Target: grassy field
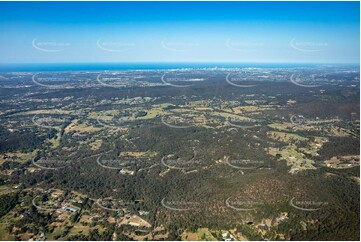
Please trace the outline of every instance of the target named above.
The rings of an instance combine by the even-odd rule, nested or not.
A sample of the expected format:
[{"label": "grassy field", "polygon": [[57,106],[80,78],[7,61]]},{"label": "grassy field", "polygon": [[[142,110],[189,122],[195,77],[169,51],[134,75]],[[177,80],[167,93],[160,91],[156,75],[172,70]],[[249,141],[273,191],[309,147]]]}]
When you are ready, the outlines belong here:
[{"label": "grassy field", "polygon": [[279,140],[285,142],[303,141],[307,141],[308,139],[299,135],[293,133],[289,133],[276,131],[270,131],[266,134],[271,138],[277,140]]},{"label": "grassy field", "polygon": [[48,240],[55,240],[56,238],[61,236],[64,232],[65,231],[64,228],[58,227],[57,226],[51,234],[47,234],[46,236]]},{"label": "grassy field", "polygon": [[209,230],[208,228],[198,228],[196,232],[192,232],[186,231],[181,234],[182,241],[196,241],[200,240],[211,241],[217,241],[217,239],[213,237],[213,236]]},{"label": "grassy field", "polygon": [[73,226],[73,227],[70,231],[67,237],[70,237],[74,235],[80,235],[78,234],[88,235],[90,231],[91,228],[88,226],[84,226],[79,223],[78,223]]},{"label": "grassy field", "polygon": [[81,132],[89,132],[87,133],[95,132],[101,130],[101,128],[93,127],[93,126],[86,123],[79,123],[79,120],[75,119],[76,120],[73,120],[71,124],[70,124],[65,128],[64,133],[69,133],[70,131]]},{"label": "grassy field", "polygon": [[7,224],[0,224],[0,240],[3,241],[14,241],[15,239],[16,238],[12,235],[9,235],[6,230]]},{"label": "grassy field", "polygon": [[4,163],[6,159],[3,158],[4,154],[5,156],[14,157],[14,161],[16,161],[22,163],[26,162],[27,161],[32,159],[35,155],[37,151],[35,150],[32,152],[27,153],[17,152],[9,152],[5,153],[0,156],[0,165]]},{"label": "grassy field", "polygon": [[136,118],[136,120],[146,120],[155,118],[160,115],[164,115],[166,113],[161,109],[163,108],[153,108],[155,107],[151,108],[153,109],[147,110],[147,114],[144,116]]},{"label": "grassy field", "polygon": [[156,156],[157,154],[158,153],[153,151],[141,152],[132,152],[128,151],[130,152],[122,152],[120,153],[120,157],[126,157],[143,158],[151,158]]},{"label": "grassy field", "polygon": [[[270,131],[266,133],[269,138],[287,143],[287,145],[281,148],[274,148],[270,147],[268,150],[268,154],[278,158],[278,160],[285,160],[290,168],[290,172],[297,172],[301,170],[308,169],[316,169],[314,161],[308,158],[306,158],[305,154],[309,154],[313,156],[318,156],[317,152],[328,139],[321,137],[316,137],[314,142],[310,142],[309,139],[293,133],[284,132],[276,131]],[[296,144],[300,141],[309,141],[307,147],[302,148],[298,148]]]},{"label": "grassy field", "polygon": [[103,141],[99,139],[98,139],[93,142],[88,145],[90,145],[90,149],[93,150],[98,150],[101,146]]},{"label": "grassy field", "polygon": [[287,161],[287,165],[290,166],[291,170],[294,169],[301,169],[299,170],[306,169],[317,169],[314,165],[314,161],[307,158],[306,158],[304,154],[300,152],[297,152],[297,147],[294,145],[290,145],[286,147],[284,147],[281,149],[274,148],[270,148],[268,153],[273,156],[276,157],[277,153],[283,156],[278,159],[281,160],[285,160]]}]

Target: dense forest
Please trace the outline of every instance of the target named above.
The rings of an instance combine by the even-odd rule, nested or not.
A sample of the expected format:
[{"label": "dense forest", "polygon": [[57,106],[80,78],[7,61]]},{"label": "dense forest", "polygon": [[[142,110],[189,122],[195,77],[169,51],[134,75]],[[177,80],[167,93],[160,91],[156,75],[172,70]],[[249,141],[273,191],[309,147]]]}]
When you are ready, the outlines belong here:
[{"label": "dense forest", "polygon": [[[34,87],[28,95],[29,100],[43,100],[36,102],[29,101],[23,108],[15,102],[6,104],[1,116],[0,135],[0,151],[4,160],[1,164],[1,184],[17,188],[1,197],[0,219],[21,203],[31,210],[19,208],[22,219],[7,228],[11,232],[13,226],[23,228],[16,233],[26,232],[37,233],[44,231],[51,233],[48,225],[54,221],[51,215],[42,213],[30,203],[37,187],[45,190],[60,189],[68,193],[75,191],[86,195],[88,199],[71,218],[71,223],[77,223],[82,212],[93,207],[95,199],[108,197],[138,202],[128,209],[135,214],[142,210],[150,212],[143,216],[152,226],[139,231],[128,225],[115,226],[110,223],[101,223],[107,230],[100,232],[95,225],[88,235],[74,235],[71,240],[111,240],[114,235],[120,240],[131,240],[129,233],[145,234],[162,224],[169,233],[168,240],[179,240],[183,231],[195,231],[199,228],[208,228],[215,231],[234,228],[251,240],[270,239],[281,239],[278,234],[284,234],[287,240],[359,240],[359,212],[360,197],[359,176],[359,166],[343,169],[335,169],[324,165],[324,161],[336,156],[359,156],[359,120],[359,92],[355,88],[332,85],[321,87],[327,91],[321,94],[318,88],[309,91],[288,82],[272,81],[260,83],[250,88],[235,88],[219,80],[220,73],[211,73],[207,82],[192,87],[180,88],[163,86],[147,87],[111,88],[107,87],[66,89],[43,92]],[[162,111],[174,111],[195,102],[209,101],[202,114],[206,119],[213,120],[215,124],[178,129],[162,124],[162,116],[156,115],[150,119],[145,119],[155,106],[170,103]],[[313,168],[292,174],[287,159],[280,154],[294,142],[299,152],[307,148],[320,137],[327,139],[320,147],[316,154],[305,152],[305,159],[314,159]],[[251,128],[239,128],[219,125],[227,121],[223,116],[217,124],[218,112],[249,106],[265,108],[250,112],[257,123]],[[61,125],[49,123],[35,125],[28,110],[62,110],[65,114],[52,115],[65,120]],[[289,117],[300,113],[310,121],[327,120],[313,129],[302,129],[296,126],[277,130],[272,124],[290,124]],[[288,220],[269,230],[266,237],[262,237],[251,225],[261,223],[265,219],[276,220],[280,213],[288,213]],[[123,128],[110,128],[101,124],[99,120],[86,118],[97,112],[112,112],[120,109],[115,119]],[[291,199],[323,201],[324,205],[320,210],[309,212],[299,210],[290,205]],[[235,210],[228,206],[226,200],[236,204],[238,198],[252,202],[257,209],[244,212]],[[229,163],[233,160],[247,160],[258,161],[256,169],[236,169]],[[268,133],[281,131],[299,137],[300,141],[273,138]],[[43,158],[51,158],[62,162],[46,169],[39,169]],[[153,101],[136,104],[123,103],[118,100],[137,98],[146,97]],[[31,158],[23,160],[10,156],[9,152],[35,153]],[[107,160],[117,161],[123,159],[120,167],[113,169],[103,168],[112,165]],[[0,96],[5,97],[15,95],[22,90],[4,92],[0,90]],[[170,210],[163,206],[165,201],[185,211]],[[127,156],[127,152],[141,153],[148,155],[143,157]],[[134,121],[124,123],[119,119],[134,116]],[[306,230],[301,225],[305,221],[311,221]],[[270,155],[273,148],[280,152],[274,156]],[[70,228],[57,238],[65,238]],[[70,128],[79,123],[80,131]],[[137,112],[133,115],[129,110],[134,107]],[[131,175],[121,173],[121,171],[132,171]],[[296,100],[291,106],[288,100]],[[181,169],[168,169],[173,166]],[[181,163],[185,160],[193,162]],[[150,82],[156,81],[149,77]]]}]

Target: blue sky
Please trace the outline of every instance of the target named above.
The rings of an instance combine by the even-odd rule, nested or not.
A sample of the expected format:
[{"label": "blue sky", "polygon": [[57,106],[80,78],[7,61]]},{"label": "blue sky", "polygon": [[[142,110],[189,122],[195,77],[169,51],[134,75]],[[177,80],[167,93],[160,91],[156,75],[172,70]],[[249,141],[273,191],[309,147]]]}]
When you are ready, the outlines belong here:
[{"label": "blue sky", "polygon": [[0,63],[51,63],[96,62],[215,62],[306,63],[359,63],[360,33],[359,2],[152,2],[0,2]]}]

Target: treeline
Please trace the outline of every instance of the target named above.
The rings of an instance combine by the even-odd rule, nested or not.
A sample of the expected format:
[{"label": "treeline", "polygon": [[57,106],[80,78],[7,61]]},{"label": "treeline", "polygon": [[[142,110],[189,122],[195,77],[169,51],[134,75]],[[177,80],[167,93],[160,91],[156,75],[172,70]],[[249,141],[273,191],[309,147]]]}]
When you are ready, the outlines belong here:
[{"label": "treeline", "polygon": [[4,126],[0,126],[0,152],[13,152],[17,151],[26,152],[31,151],[40,146],[45,139],[51,138],[55,136],[56,130],[53,129],[49,131],[44,133],[36,132],[36,129],[29,132],[29,130],[22,130],[18,131],[16,130],[13,132],[8,131]]},{"label": "treeline", "polygon": [[328,142],[324,144],[318,153],[320,154],[320,159],[329,159],[334,156],[358,155],[360,154],[360,140],[356,138],[350,137],[329,137]]}]

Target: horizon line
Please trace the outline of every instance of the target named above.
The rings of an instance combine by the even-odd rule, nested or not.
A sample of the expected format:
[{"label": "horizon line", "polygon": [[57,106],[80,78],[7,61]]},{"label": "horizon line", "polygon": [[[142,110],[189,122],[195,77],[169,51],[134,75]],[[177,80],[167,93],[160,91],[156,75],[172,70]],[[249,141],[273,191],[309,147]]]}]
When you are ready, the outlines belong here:
[{"label": "horizon line", "polygon": [[333,65],[331,64],[338,65],[343,65],[347,64],[354,65],[360,65],[360,62],[287,62],[289,61],[281,62],[244,62],[222,61],[169,61],[146,61],[142,62],[133,61],[129,62],[0,62],[0,65],[42,65],[46,64],[50,65],[59,64],[312,64]]}]

